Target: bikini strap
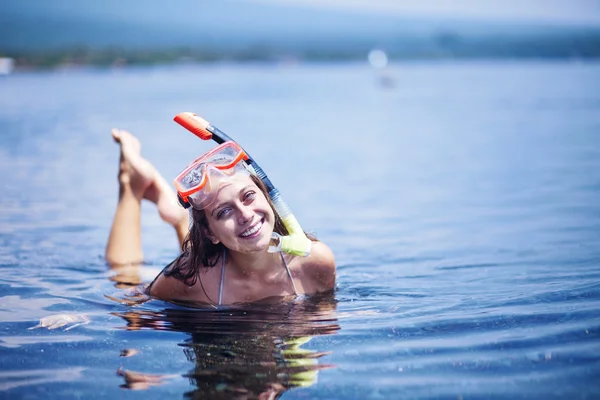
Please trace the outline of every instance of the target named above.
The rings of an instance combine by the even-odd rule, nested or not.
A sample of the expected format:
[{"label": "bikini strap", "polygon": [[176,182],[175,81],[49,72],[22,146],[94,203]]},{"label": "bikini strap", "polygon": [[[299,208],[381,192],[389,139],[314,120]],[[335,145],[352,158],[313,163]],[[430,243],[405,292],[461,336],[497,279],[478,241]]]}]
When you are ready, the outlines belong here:
[{"label": "bikini strap", "polygon": [[224,284],[225,273],[226,257],[226,250],[224,247],[223,251],[222,258],[220,286],[219,293],[219,298],[218,305],[221,306],[222,304],[222,299]]},{"label": "bikini strap", "polygon": [[293,287],[294,293],[297,297],[298,294],[291,272],[285,259],[283,255],[283,252],[280,252],[281,257],[288,275],[291,281]]}]

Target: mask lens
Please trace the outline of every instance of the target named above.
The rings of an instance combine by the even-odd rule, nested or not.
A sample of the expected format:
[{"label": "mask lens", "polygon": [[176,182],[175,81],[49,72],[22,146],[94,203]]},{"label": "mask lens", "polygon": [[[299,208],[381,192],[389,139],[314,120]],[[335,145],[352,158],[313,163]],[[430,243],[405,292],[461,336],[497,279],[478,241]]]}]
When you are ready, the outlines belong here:
[{"label": "mask lens", "polygon": [[202,184],[204,179],[205,179],[206,165],[205,163],[201,163],[196,165],[191,169],[182,177],[178,181],[178,182],[182,190],[190,190]]},{"label": "mask lens", "polygon": [[206,183],[202,189],[188,196],[188,200],[193,207],[197,209],[203,209],[211,205],[214,201],[221,187],[237,177],[241,175],[249,176],[250,174],[243,161],[236,164],[234,167],[222,170],[211,166],[206,167]]},{"label": "mask lens", "polygon": [[218,168],[231,166],[231,165],[240,154],[240,149],[233,146],[224,146],[220,151],[214,154],[207,158],[205,162],[212,164]]},{"label": "mask lens", "polygon": [[238,169],[245,170],[243,160],[246,155],[239,145],[232,141],[224,143],[202,156],[198,158],[179,174],[174,183],[180,196],[184,199],[188,199],[190,203],[196,208],[202,209],[212,202],[220,185],[216,182],[235,174]]},{"label": "mask lens", "polygon": [[212,186],[210,180],[207,180],[206,184],[204,185],[203,189],[196,192],[189,196],[188,195],[188,200],[192,206],[197,209],[203,209],[209,205],[213,202],[217,191],[212,191]]}]

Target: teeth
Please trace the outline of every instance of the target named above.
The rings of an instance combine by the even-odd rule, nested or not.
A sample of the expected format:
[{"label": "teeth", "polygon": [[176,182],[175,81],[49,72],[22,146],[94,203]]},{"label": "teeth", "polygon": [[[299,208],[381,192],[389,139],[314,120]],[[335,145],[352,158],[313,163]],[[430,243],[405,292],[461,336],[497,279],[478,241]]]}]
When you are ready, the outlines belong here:
[{"label": "teeth", "polygon": [[242,237],[246,237],[251,235],[255,233],[261,228],[262,224],[262,222],[259,222],[253,227],[249,229],[241,234]]}]

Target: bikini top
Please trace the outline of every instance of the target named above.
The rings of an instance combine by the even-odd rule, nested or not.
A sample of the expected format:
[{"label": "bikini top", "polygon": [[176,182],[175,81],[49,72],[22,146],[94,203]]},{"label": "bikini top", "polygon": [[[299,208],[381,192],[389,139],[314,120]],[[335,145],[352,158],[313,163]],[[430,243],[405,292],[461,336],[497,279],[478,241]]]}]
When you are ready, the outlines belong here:
[{"label": "bikini top", "polygon": [[[224,249],[222,258],[221,269],[221,273],[219,293],[219,300],[218,305],[221,306],[222,302],[223,291],[225,279],[226,253],[226,249]],[[154,279],[148,286],[144,291],[149,294],[152,287],[156,281],[162,274],[169,275],[169,268],[178,260],[176,259],[168,264]],[[293,279],[291,272],[285,259],[283,253],[279,252],[288,276],[290,279],[295,295],[297,296],[298,292]]]},{"label": "bikini top", "polygon": [[[221,273],[219,293],[219,298],[218,305],[221,306],[222,304],[222,298],[225,279],[226,252],[226,248],[223,251],[221,267]],[[298,294],[291,272],[285,259],[282,252],[280,252],[281,257],[288,276],[289,277],[293,287],[294,293],[297,297]]]}]

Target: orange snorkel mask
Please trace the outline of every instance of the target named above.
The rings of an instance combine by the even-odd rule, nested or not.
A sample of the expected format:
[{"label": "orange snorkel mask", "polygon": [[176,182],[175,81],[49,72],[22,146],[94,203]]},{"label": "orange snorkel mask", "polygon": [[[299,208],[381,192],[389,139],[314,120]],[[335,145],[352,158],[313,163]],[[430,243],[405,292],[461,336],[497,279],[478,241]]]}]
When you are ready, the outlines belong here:
[{"label": "orange snorkel mask", "polygon": [[212,204],[218,192],[220,186],[225,183],[238,173],[250,174],[245,161],[248,160],[248,156],[238,144],[232,141],[227,141],[216,147],[195,160],[189,165],[175,178],[174,183],[177,190],[179,203],[185,208],[193,207],[197,209],[203,209]]}]

